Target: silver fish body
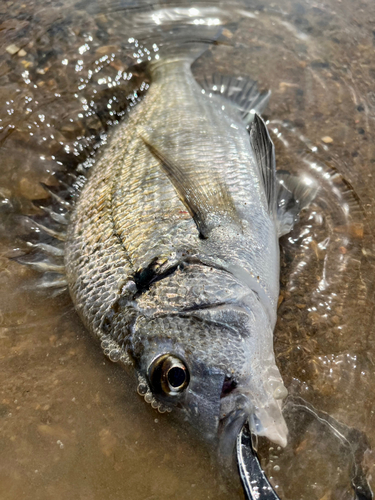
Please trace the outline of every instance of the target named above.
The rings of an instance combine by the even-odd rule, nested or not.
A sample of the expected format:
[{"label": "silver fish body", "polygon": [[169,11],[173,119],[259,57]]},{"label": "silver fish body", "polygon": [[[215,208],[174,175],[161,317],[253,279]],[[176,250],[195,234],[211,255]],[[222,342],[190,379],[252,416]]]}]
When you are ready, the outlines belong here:
[{"label": "silver fish body", "polygon": [[[87,327],[101,342],[105,353],[113,360],[135,368],[139,383],[138,391],[159,411],[174,410],[198,428],[207,439],[215,439],[220,425],[228,421],[238,429],[247,417],[254,432],[282,445],[286,445],[287,429],[281,411],[281,402],[287,393],[275,362],[273,347],[273,334],[279,290],[279,235],[283,231],[277,204],[277,191],[272,144],[259,117],[250,134],[236,103],[222,95],[202,88],[192,76],[190,58],[178,57],[152,64],[152,84],[144,99],[114,131],[89,177],[71,215],[65,251],[65,266],[70,292],[77,310]],[[267,165],[263,166],[262,146],[269,156]],[[292,217],[284,209],[283,218]]]}]

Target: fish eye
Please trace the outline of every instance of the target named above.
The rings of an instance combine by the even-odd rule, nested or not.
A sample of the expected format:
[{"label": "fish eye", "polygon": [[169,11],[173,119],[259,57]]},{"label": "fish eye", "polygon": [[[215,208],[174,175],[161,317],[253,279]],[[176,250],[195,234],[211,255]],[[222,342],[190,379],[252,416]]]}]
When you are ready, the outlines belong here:
[{"label": "fish eye", "polygon": [[167,375],[167,379],[169,388],[171,391],[176,390],[180,390],[185,384],[187,376],[185,367],[177,366],[173,366],[168,370]]},{"label": "fish eye", "polygon": [[184,362],[179,358],[171,354],[167,354],[159,357],[152,363],[149,369],[149,377],[152,387],[155,392],[163,393],[169,396],[173,396],[182,393],[187,387],[189,383],[189,372]]}]

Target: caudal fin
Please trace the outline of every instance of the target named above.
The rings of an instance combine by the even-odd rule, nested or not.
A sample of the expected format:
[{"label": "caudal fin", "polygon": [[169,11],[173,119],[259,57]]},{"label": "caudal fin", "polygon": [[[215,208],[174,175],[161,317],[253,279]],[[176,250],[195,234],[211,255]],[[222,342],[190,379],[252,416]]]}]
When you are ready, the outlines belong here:
[{"label": "caudal fin", "polygon": [[157,9],[149,9],[145,11],[136,13],[131,16],[131,32],[137,35],[127,40],[134,46],[134,55],[137,64],[147,63],[151,66],[167,59],[188,58],[193,62],[211,45],[217,43],[222,34],[223,26],[231,21],[230,13],[218,7],[178,7],[174,6]]}]

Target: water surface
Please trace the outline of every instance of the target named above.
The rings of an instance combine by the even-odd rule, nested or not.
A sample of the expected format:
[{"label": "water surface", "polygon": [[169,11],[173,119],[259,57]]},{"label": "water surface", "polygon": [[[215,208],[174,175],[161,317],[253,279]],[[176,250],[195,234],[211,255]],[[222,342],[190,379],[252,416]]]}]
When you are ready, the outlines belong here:
[{"label": "water surface", "polygon": [[[39,240],[38,229],[25,215],[41,216],[33,201],[49,198],[41,183],[56,185],[52,172],[85,171],[94,160],[96,149],[104,146],[109,131],[146,90],[149,82],[144,65],[129,71],[134,64],[144,60],[156,39],[178,44],[187,29],[183,22],[164,17],[159,25],[140,25],[139,1],[3,1],[1,5],[0,102],[0,358],[0,498],[4,499],[118,499],[147,500],[165,498],[194,499],[242,499],[240,484],[227,485],[204,448],[187,430],[175,425],[169,415],[158,415],[135,393],[135,381],[103,356],[80,323],[66,292],[56,297],[50,292],[36,292],[38,273],[14,260],[27,251],[26,239]],[[278,167],[315,179],[321,186],[317,197],[291,234],[282,239],[282,264],[279,318],[274,338],[278,362],[288,390],[358,432],[354,441],[363,445],[357,455],[374,488],[375,457],[363,442],[375,446],[374,244],[375,88],[375,4],[369,0],[281,1],[260,1],[226,4],[194,3],[223,9],[211,17],[226,21],[221,40],[193,65],[198,80],[215,72],[255,78],[260,88],[273,90],[266,116],[276,146]],[[282,499],[351,499],[352,455],[321,423],[292,410],[286,412],[291,433],[289,446],[283,451],[263,441],[260,448],[263,464]]]}]

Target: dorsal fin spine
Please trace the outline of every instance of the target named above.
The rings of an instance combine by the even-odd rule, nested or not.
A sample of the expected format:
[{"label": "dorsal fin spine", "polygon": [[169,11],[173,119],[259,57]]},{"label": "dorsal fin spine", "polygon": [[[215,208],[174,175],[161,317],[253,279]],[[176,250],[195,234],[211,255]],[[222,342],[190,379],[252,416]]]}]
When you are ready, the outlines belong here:
[{"label": "dorsal fin spine", "polygon": [[255,113],[253,122],[250,131],[250,142],[255,155],[257,165],[259,170],[259,174],[263,184],[269,213],[272,217],[276,212],[276,167],[274,146],[269,134],[265,123],[261,117]]}]

